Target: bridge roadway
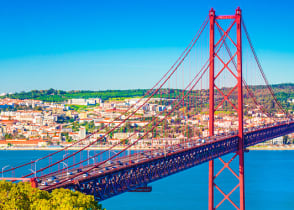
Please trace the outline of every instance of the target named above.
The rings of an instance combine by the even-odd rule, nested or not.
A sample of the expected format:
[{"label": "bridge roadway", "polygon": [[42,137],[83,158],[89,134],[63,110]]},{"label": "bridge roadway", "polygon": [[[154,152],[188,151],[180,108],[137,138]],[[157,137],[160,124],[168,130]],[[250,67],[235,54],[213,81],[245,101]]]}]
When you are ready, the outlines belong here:
[{"label": "bridge roadway", "polygon": [[[158,150],[146,151],[121,158],[117,158],[112,161],[109,161],[95,168],[91,165],[84,167],[79,172],[78,169],[43,176],[39,178],[39,188],[51,191],[52,189],[61,187],[79,191],[88,194],[94,195],[96,200],[104,200],[122,193],[137,189],[157,180],[216,158],[234,152],[238,150],[238,137],[234,132],[229,135],[195,140],[171,146]],[[294,121],[279,123],[265,127],[259,127],[253,130],[245,130],[244,139],[244,148],[281,136],[283,136],[294,132]]]}]

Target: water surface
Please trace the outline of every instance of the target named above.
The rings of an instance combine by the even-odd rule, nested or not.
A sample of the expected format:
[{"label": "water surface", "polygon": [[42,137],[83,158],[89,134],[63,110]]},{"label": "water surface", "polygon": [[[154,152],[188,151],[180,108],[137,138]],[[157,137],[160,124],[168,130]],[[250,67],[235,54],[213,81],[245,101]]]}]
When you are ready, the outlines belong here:
[{"label": "water surface", "polygon": [[[294,151],[251,151],[245,154],[245,185],[246,209],[254,210],[258,210],[262,209],[266,210],[270,209],[277,210],[294,210]],[[102,202],[103,206],[109,210],[120,210],[124,209],[129,210],[184,210],[207,209],[208,191],[208,164],[206,163],[195,167],[155,182],[150,184],[153,188],[152,193],[125,193]],[[35,159],[53,151],[0,151],[0,167],[7,165],[14,165]],[[215,181],[227,194],[238,183],[236,178],[226,169]],[[234,209],[227,200],[218,209]],[[238,193],[233,193],[231,197],[233,201],[238,202]],[[233,169],[237,171],[237,159],[231,163]],[[223,198],[221,194],[216,192],[216,200],[219,201]],[[215,161],[216,169],[220,169],[222,165],[219,161]],[[40,167],[47,163],[38,163]],[[227,161],[231,156],[226,156]]]}]

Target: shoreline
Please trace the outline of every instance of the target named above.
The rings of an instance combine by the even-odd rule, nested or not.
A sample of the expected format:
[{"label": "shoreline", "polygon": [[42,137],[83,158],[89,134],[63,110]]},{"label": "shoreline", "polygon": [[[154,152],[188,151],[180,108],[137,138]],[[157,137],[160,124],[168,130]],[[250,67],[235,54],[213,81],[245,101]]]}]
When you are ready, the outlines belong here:
[{"label": "shoreline", "polygon": [[[247,150],[252,151],[283,151],[294,150],[294,144],[290,144],[292,145],[257,145],[246,148]],[[0,151],[13,151],[30,150],[49,151],[60,150],[66,148],[64,147],[2,147],[1,146]],[[132,148],[128,149],[131,151],[138,150],[147,150],[160,149],[160,147],[153,148],[147,147],[134,147],[136,148]],[[92,148],[88,148],[84,150],[95,150],[102,151],[108,149],[105,147],[96,147]],[[83,148],[84,147],[72,147],[67,150],[79,150]],[[123,147],[116,147],[112,149],[110,150],[122,150],[125,148]]]},{"label": "shoreline", "polygon": [[290,144],[292,145],[257,145],[246,148],[249,150],[256,151],[283,151],[294,150],[294,144]]},{"label": "shoreline", "polygon": [[[4,150],[11,151],[15,151],[28,150],[32,150],[49,151],[55,151],[64,149],[66,147],[10,147],[6,148],[0,148],[0,152],[1,150],[4,151]],[[134,147],[136,148],[132,148],[128,149],[131,151],[136,150],[146,150],[159,149],[161,148],[156,148],[138,147]],[[102,151],[107,149],[109,148],[101,147],[97,147],[93,148],[88,148],[84,150],[89,150],[93,151],[95,150]],[[72,147],[67,149],[68,150],[74,150],[72,151],[79,150],[80,150],[84,147]],[[123,147],[116,147],[110,150],[118,151],[116,150],[122,150],[125,148]]]}]

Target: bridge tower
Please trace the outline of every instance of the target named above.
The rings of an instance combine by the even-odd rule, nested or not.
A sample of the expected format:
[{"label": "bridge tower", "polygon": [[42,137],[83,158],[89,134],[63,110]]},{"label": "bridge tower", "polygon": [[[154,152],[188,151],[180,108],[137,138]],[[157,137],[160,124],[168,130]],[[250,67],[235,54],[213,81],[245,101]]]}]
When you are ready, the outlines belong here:
[{"label": "bridge tower", "polygon": [[[236,112],[238,117],[238,125],[239,149],[233,157],[227,162],[220,158],[219,159],[224,165],[222,169],[215,174],[214,167],[214,160],[209,161],[209,197],[208,210],[216,210],[225,200],[228,200],[236,209],[245,210],[244,177],[244,165],[243,120],[243,101],[242,78],[242,54],[241,31],[241,10],[238,6],[235,15],[221,16],[216,16],[214,9],[211,9],[209,13],[210,23],[210,42],[209,51],[210,55],[209,74],[209,89],[210,87],[209,96],[209,135],[214,136],[214,125],[215,113],[224,101],[226,101],[232,105]],[[225,168],[227,168],[238,178],[239,183],[226,195],[214,181]],[[215,83],[216,78],[222,73],[225,68],[232,76],[236,78],[237,82],[235,87],[226,96]],[[229,51],[230,58],[227,63],[224,62],[220,55],[218,55],[215,49],[216,43],[224,42],[225,39],[230,40],[236,50],[232,55]],[[232,170],[229,165],[238,155],[239,159],[239,175]],[[234,203],[230,198],[230,195],[239,188],[240,195],[239,206]],[[232,24],[225,30],[221,27],[217,21],[221,21],[222,20],[233,20]],[[237,101],[238,105],[236,106],[230,101],[229,97],[236,88],[237,92]],[[215,189],[219,191],[224,197],[218,204],[215,204],[214,193],[215,195]],[[223,97],[223,101],[215,107],[215,92],[218,91]],[[215,59],[219,59],[223,66],[219,72],[215,75]],[[229,33],[234,25],[236,25],[236,43],[230,38]],[[237,71],[235,74],[228,66],[230,62],[233,62],[235,56],[237,61],[236,67]],[[215,43],[215,31],[216,25],[220,31],[221,30],[223,34],[219,40]]]}]

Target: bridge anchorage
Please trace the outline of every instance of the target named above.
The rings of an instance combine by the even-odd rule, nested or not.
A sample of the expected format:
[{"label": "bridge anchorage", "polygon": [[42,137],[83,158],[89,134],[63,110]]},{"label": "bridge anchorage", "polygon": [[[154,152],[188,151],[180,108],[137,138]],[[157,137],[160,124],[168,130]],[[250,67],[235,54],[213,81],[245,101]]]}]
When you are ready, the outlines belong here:
[{"label": "bridge anchorage", "polygon": [[[15,167],[6,166],[2,168],[1,179],[13,181],[30,181],[34,187],[49,191],[58,188],[66,188],[95,196],[96,200],[102,201],[126,192],[149,192],[153,189],[148,186],[150,183],[206,162],[209,162],[208,210],[218,209],[226,201],[233,208],[245,210],[244,165],[244,153],[247,147],[281,136],[289,134],[294,132],[294,124],[293,117],[286,112],[276,98],[273,91],[268,83],[255,52],[242,18],[241,9],[237,8],[234,15],[216,16],[215,11],[211,9],[208,16],[188,46],[168,71],[151,89],[145,92],[143,97],[127,103],[126,108],[106,110],[115,116],[96,131],[70,145],[48,155]],[[249,86],[242,70],[246,63],[242,49],[243,30],[248,42],[250,51],[246,52],[251,55],[260,75],[259,79],[266,84],[262,88],[258,86],[261,81],[255,81]],[[227,194],[218,182],[221,174],[225,175],[224,171],[228,171],[237,178],[238,182]],[[274,113],[257,98],[254,91],[268,92],[275,109]],[[206,54],[207,43],[198,51],[198,45],[207,26],[209,26],[209,47]],[[218,171],[215,162],[218,158],[224,166]],[[238,174],[233,169],[232,164],[234,160],[238,162]],[[238,203],[231,198],[234,192],[239,194]],[[229,154],[233,156],[227,162],[222,157]],[[217,191],[222,197],[217,204]],[[113,139],[114,134],[120,139]],[[256,72],[252,77],[256,79]],[[202,55],[209,56],[203,59]],[[245,70],[252,69],[247,66]],[[117,107],[123,106],[119,103]]]}]

